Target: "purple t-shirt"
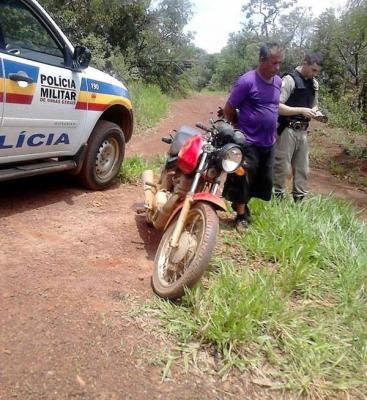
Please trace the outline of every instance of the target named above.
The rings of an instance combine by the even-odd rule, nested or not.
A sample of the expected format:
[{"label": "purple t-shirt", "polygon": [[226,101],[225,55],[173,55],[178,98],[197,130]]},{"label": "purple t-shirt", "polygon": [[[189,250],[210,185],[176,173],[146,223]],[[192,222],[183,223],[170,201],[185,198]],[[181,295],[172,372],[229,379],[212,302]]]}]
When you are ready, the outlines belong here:
[{"label": "purple t-shirt", "polygon": [[246,134],[247,142],[258,146],[267,147],[271,146],[275,143],[279,103],[282,81],[279,76],[275,75],[272,83],[268,83],[263,80],[255,69],[246,73],[239,78],[232,89],[228,102],[234,108],[239,109],[238,124],[239,128]]}]

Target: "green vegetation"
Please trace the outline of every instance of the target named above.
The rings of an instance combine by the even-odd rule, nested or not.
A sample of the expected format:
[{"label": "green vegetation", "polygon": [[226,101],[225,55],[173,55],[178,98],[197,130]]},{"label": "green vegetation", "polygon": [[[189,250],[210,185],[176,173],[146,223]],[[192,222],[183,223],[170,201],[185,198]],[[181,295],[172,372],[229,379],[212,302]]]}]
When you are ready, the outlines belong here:
[{"label": "green vegetation", "polygon": [[89,2],[82,0],[43,0],[42,4],[53,16],[74,44],[84,44],[92,50],[92,64],[133,86],[135,81],[156,85],[165,93],[183,95],[193,90],[214,89],[228,91],[237,77],[258,64],[258,49],[263,42],[277,41],[285,47],[285,58],[281,74],[300,64],[306,52],[320,50],[324,57],[324,65],[320,78],[321,88],[325,88],[328,94],[324,104],[329,108],[331,124],[361,133],[367,113],[367,0],[349,0],[341,13],[337,13],[332,7],[317,17],[313,16],[310,8],[298,6],[298,0],[243,0],[242,13],[242,30],[231,34],[226,46],[217,54],[209,54],[193,45],[192,40],[193,34],[184,30],[193,14],[193,3],[189,0],[137,0],[125,2],[118,0],[111,0],[108,7],[100,0]]},{"label": "green vegetation", "polygon": [[348,172],[345,166],[334,160],[330,160],[330,172],[334,175],[341,177],[346,176],[347,172]]},{"label": "green vegetation", "polygon": [[[153,2],[149,0],[138,0],[130,1],[110,0],[107,7],[103,0],[86,1],[82,0],[43,0],[42,4],[52,15],[73,43],[87,45],[92,51],[92,64],[99,68],[129,82],[138,78],[146,83],[158,85],[165,93],[180,91],[183,82],[180,77],[192,66],[190,60],[197,54],[203,53],[190,43],[190,34],[183,32],[192,14],[190,0],[160,0]],[[198,77],[202,75],[202,71],[196,71],[194,75]]]},{"label": "green vegetation", "polygon": [[139,155],[134,155],[130,158],[125,159],[121,167],[120,173],[119,175],[122,183],[136,184],[140,182],[143,171],[147,169],[152,169],[157,173],[164,160],[163,160],[161,156],[157,156],[152,159],[145,159]]},{"label": "green vegetation", "polygon": [[169,97],[161,91],[157,85],[149,84],[145,84],[140,81],[132,82],[129,87],[130,90],[136,118],[136,126],[135,131],[139,132],[140,131],[153,126],[163,117],[167,114],[169,105]]},{"label": "green vegetation", "polygon": [[330,120],[328,122],[329,126],[343,128],[354,134],[361,134],[365,132],[366,127],[363,120],[363,114],[361,110],[353,104],[353,96],[345,96],[337,99],[330,94],[325,92],[325,90],[321,89],[322,95],[320,99],[320,104],[322,109],[326,110]]},{"label": "green vegetation", "polygon": [[316,165],[326,159],[327,155],[327,152],[322,147],[315,145],[314,145],[310,148],[309,153],[309,157],[312,164],[315,165],[316,163]]},{"label": "green vegetation", "polygon": [[[164,330],[172,336],[187,359],[189,348],[196,348],[195,343],[212,354],[219,374],[225,374],[232,368],[250,371],[254,374],[258,371],[272,389],[289,389],[295,392],[322,398],[338,391],[348,391],[349,395],[367,396],[366,374],[367,370],[367,296],[365,285],[367,276],[367,228],[357,220],[356,213],[350,205],[331,198],[314,197],[301,204],[294,204],[289,201],[265,203],[259,201],[253,203],[254,222],[244,236],[226,230],[220,252],[204,283],[187,292],[181,303],[177,304],[157,299],[152,307]],[[177,354],[169,356],[169,364]]]}]

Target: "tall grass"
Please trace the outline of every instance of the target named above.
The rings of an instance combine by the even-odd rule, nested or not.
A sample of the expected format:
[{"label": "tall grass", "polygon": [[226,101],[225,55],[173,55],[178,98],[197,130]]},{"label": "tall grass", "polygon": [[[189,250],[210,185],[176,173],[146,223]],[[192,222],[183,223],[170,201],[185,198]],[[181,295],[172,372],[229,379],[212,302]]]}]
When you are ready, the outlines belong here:
[{"label": "tall grass", "polygon": [[356,214],[350,205],[330,198],[314,197],[298,205],[287,201],[266,203],[256,202],[252,204],[254,221],[249,230],[242,236],[230,231],[225,234],[221,250],[221,256],[216,259],[205,286],[200,285],[187,292],[180,305],[157,300],[155,306],[164,327],[183,346],[196,342],[220,355],[217,359],[217,368],[222,375],[235,366],[241,370],[259,371],[272,382],[273,388],[286,388],[302,394],[324,397],[339,391],[347,391],[351,394],[362,397],[367,395],[367,296],[366,289],[367,267],[367,237],[366,227],[358,221]]},{"label": "tall grass", "polygon": [[153,126],[163,117],[167,114],[169,106],[169,97],[161,91],[157,85],[147,84],[140,81],[134,81],[129,84],[134,109],[134,113],[137,130],[138,133],[145,129]]}]

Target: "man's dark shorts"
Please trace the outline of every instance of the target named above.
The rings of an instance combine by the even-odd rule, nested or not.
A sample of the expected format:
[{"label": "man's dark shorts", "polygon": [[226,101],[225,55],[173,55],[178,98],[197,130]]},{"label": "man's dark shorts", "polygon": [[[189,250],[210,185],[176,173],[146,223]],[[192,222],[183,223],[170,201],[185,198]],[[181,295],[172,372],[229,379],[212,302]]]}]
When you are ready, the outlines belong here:
[{"label": "man's dark shorts", "polygon": [[243,176],[238,176],[235,174],[228,174],[226,181],[224,185],[223,194],[225,198],[233,203],[247,204],[252,197],[259,198],[268,201],[271,199],[273,182],[272,181],[272,173],[274,154],[274,146],[267,147],[263,147],[247,144],[245,148],[245,157],[247,164],[247,173]]}]

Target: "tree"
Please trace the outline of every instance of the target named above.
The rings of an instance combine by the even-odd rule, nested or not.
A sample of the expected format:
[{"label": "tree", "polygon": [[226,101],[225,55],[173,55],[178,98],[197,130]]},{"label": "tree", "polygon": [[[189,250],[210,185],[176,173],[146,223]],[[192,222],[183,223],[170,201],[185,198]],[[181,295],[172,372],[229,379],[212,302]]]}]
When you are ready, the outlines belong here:
[{"label": "tree", "polygon": [[217,88],[224,88],[229,89],[241,74],[257,66],[259,49],[259,42],[255,34],[247,32],[241,32],[236,34],[231,34],[228,44],[217,57],[216,65],[216,69],[211,80],[211,86]]},{"label": "tree", "polygon": [[121,77],[121,75],[139,77],[146,81],[159,84],[164,90],[169,90],[172,86],[176,88],[180,85],[179,78],[185,71],[185,61],[191,57],[193,50],[190,44],[191,36],[184,33],[184,28],[191,16],[191,2],[187,0],[111,0],[107,3],[102,0],[44,0],[44,6],[48,9],[74,44],[83,44],[91,48],[93,65]]},{"label": "tree", "polygon": [[267,41],[276,28],[276,22],[281,12],[294,4],[298,0],[285,0],[281,1],[275,0],[249,0],[242,8],[242,10],[245,14],[246,22],[244,25],[244,30],[255,33],[260,38],[265,38]]},{"label": "tree", "polygon": [[180,85],[179,78],[185,72],[187,65],[187,60],[190,60],[193,54],[193,50],[190,44],[190,35],[184,33],[184,28],[191,16],[191,2],[187,0],[161,0],[155,4],[154,8],[148,10],[147,16],[151,23],[141,32],[140,37],[139,45],[135,48],[137,65],[144,79],[149,82],[158,84],[163,90],[168,91],[171,89],[178,90]]},{"label": "tree", "polygon": [[367,84],[367,0],[361,0],[359,1],[349,1],[349,8],[337,19],[333,10],[328,10],[321,15],[317,23],[313,45],[321,49],[325,57],[324,74],[329,87],[331,87],[334,93],[339,95],[343,95],[349,92],[354,94],[355,104],[360,106],[366,114],[367,110],[366,98]]}]

